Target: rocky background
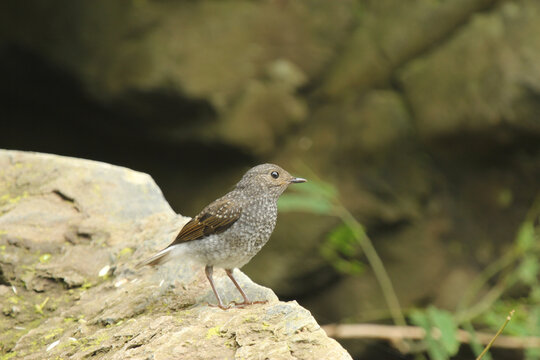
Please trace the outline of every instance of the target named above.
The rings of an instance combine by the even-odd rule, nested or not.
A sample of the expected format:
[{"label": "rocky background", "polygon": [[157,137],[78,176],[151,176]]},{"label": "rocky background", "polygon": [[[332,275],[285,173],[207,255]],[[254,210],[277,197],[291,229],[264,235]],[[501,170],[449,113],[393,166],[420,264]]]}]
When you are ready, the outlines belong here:
[{"label": "rocky background", "polygon": [[[457,0],[229,1],[3,1],[0,5],[0,147],[40,151],[105,161],[150,173],[175,211],[187,216],[194,214],[210,201],[227,191],[248,167],[261,162],[276,162],[298,176],[309,177],[306,168],[337,187],[346,206],[365,226],[385,264],[404,308],[432,304],[451,310],[462,296],[467,282],[507,250],[540,189],[540,3],[536,0]],[[310,310],[321,323],[377,321],[390,318],[379,289],[369,270],[360,276],[340,275],[320,254],[320,247],[338,221],[326,215],[283,213],[269,245],[244,269],[256,282],[272,288],[281,299],[295,299]]]}]

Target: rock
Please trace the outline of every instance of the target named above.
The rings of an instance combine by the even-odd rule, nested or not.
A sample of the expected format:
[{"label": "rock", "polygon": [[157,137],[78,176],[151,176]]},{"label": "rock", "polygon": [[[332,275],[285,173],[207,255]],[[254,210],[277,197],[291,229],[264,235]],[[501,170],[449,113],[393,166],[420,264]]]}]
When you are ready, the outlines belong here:
[{"label": "rock", "polygon": [[495,4],[496,0],[459,0],[448,2],[434,2],[430,0],[421,0],[406,3],[399,0],[384,0],[364,3],[359,13],[358,25],[353,31],[344,47],[343,53],[337,59],[328,73],[324,83],[317,92],[332,97],[344,96],[349,97],[360,90],[365,90],[387,84],[393,76],[395,69],[435,45],[449,35],[462,23],[475,13]]},{"label": "rock", "polygon": [[[158,269],[146,268],[136,272],[133,265],[166,244],[187,219],[174,214],[150,176],[130,170],[92,161],[42,154],[1,150],[0,155],[1,172],[0,177],[0,270],[10,284],[0,285],[1,313],[0,332],[1,353],[23,359],[62,358],[82,359],[89,357],[113,359],[142,358],[152,356],[156,359],[181,358],[199,359],[248,358],[299,359],[317,358],[350,359],[348,353],[335,341],[327,337],[310,313],[295,302],[280,302],[272,291],[256,284],[238,270],[237,279],[252,299],[268,300],[267,304],[225,311],[206,305],[215,301],[201,267],[187,261],[177,264],[169,264]],[[223,272],[217,271],[216,284],[225,301],[239,300],[239,294]]]},{"label": "rock", "polygon": [[[354,17],[355,1],[348,0],[337,3],[317,0],[306,2],[278,2],[255,3],[249,1],[221,2],[206,1],[193,3],[177,2],[143,2],[118,5],[107,2],[89,3],[60,2],[44,6],[38,2],[22,6],[16,3],[6,4],[0,13],[0,45],[14,44],[67,71],[93,99],[106,106],[128,111],[134,127],[145,124],[141,127],[146,134],[150,128],[153,134],[168,141],[182,141],[194,138],[237,146],[259,153],[268,153],[280,138],[307,115],[305,100],[295,93],[309,78],[317,77],[332,58]],[[259,126],[253,125],[253,114],[262,115]],[[235,130],[243,125],[241,137]],[[120,118],[114,116],[113,123]]]},{"label": "rock", "polygon": [[522,132],[538,137],[540,133],[540,124],[537,120],[537,115],[540,110],[537,99],[540,95],[540,43],[537,38],[530,35],[540,33],[540,2],[533,0],[504,3],[494,11],[477,15],[452,38],[432,52],[407,64],[401,73],[400,80],[415,117],[414,121],[421,136],[434,140],[444,137],[450,137],[458,133],[476,133],[492,141],[505,144]]}]

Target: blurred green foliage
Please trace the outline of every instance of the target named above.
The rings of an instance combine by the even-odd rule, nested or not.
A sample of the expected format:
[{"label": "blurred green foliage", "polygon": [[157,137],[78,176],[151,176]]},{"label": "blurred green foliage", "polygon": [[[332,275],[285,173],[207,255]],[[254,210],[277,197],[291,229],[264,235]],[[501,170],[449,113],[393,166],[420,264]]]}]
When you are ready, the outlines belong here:
[{"label": "blurred green foliage", "polygon": [[[423,309],[413,309],[408,315],[409,322],[426,329],[426,336],[421,346],[432,360],[446,360],[457,354],[460,345],[457,335],[458,328],[462,328],[471,334],[471,349],[478,357],[485,347],[476,341],[475,331],[480,330],[495,333],[505,322],[504,331],[505,335],[523,336],[540,336],[540,224],[540,197],[539,195],[517,233],[512,247],[483,271],[470,285],[456,311],[451,312],[431,306]],[[339,193],[335,187],[319,179],[312,173],[312,180],[297,189],[297,193],[283,194],[278,204],[281,211],[299,211],[338,217],[342,222],[328,234],[320,249],[321,256],[325,259],[339,272],[351,275],[360,275],[364,270],[366,265],[359,259],[362,255],[366,256],[383,291],[395,323],[401,325],[405,323],[393,288],[384,268],[362,226],[348,211],[339,200]],[[526,360],[540,360],[540,348],[528,348],[524,351]],[[516,310],[515,315],[506,327],[505,320],[512,309]],[[517,297],[509,292],[517,289],[524,295]],[[481,359],[490,360],[491,356],[487,353]]]},{"label": "blurred green foliage", "polygon": [[320,251],[321,255],[328,261],[331,263],[336,270],[342,273],[354,275],[360,274],[364,269],[364,265],[359,259],[359,257],[362,253],[356,236],[351,228],[345,224],[341,224],[332,231],[329,234],[325,243],[321,246]]},{"label": "blurred green foliage", "polygon": [[[447,359],[458,352],[460,343],[457,338],[457,334],[458,326],[452,314],[447,311],[438,309],[430,305],[427,309],[421,310],[414,310],[410,313],[409,318],[413,324],[422,327],[426,332],[425,344],[430,358],[434,360],[443,360]],[[432,329],[438,329],[435,331]]]},{"label": "blurred green foliage", "polygon": [[297,192],[284,194],[280,197],[278,205],[281,211],[300,211],[309,212],[317,214],[332,215],[335,213],[335,200],[337,199],[338,195],[337,189],[333,186],[331,184],[316,180],[310,180],[310,181],[297,188]]},{"label": "blurred green foliage", "polygon": [[[297,188],[297,193],[289,193],[282,195],[278,203],[280,211],[295,211],[306,212],[323,215],[335,216],[339,217],[342,211],[337,189],[329,183],[314,179]],[[322,245],[320,249],[321,256],[331,264],[335,269],[341,273],[353,275],[359,274],[364,270],[365,266],[359,259],[362,253],[361,247],[358,239],[361,235],[356,227],[343,222],[329,233],[326,240]]]}]

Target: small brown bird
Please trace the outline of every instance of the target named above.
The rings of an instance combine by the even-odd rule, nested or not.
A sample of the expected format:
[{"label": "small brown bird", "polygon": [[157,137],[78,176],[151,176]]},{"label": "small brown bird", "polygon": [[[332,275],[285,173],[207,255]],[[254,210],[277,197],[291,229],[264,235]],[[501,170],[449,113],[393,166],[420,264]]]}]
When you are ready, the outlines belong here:
[{"label": "small brown bird", "polygon": [[[166,248],[139,265],[158,265],[175,258],[188,257],[205,266],[205,272],[217,300],[219,308],[226,310],[232,305],[240,307],[257,303],[263,303],[267,301],[249,301],[246,295],[233,276],[233,270],[241,267],[247,263],[258,253],[268,240],[275,226],[277,217],[277,200],[289,184],[306,182],[305,179],[291,176],[288,172],[274,164],[262,164],[248,170],[232,191],[208,205],[182,228],[174,241]],[[222,301],[215,287],[212,276],[214,266],[225,269],[226,273],[242,296],[244,301],[240,303],[233,302],[227,306],[223,305]]]}]

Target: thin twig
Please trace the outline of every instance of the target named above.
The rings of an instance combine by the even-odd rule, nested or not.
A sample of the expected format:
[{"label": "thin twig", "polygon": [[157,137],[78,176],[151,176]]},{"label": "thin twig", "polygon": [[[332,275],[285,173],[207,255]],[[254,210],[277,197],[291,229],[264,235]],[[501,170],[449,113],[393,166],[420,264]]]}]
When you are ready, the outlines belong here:
[{"label": "thin twig", "polygon": [[476,359],[477,360],[481,360],[482,358],[489,350],[493,345],[495,341],[503,331],[511,319],[515,311],[516,310],[511,310],[504,323],[503,324],[489,342],[482,352]]},{"label": "thin twig", "polygon": [[[329,337],[343,339],[377,339],[389,341],[393,343],[405,340],[423,340],[426,334],[423,328],[416,326],[403,326],[370,324],[330,324],[322,327]],[[489,346],[510,349],[515,349],[536,348],[540,347],[540,337],[536,337],[532,336],[524,337],[498,335],[496,343],[493,343]],[[494,339],[494,335],[490,333],[476,332],[475,335],[478,342],[483,345],[487,345]],[[457,334],[457,338],[459,342],[469,344],[472,342],[471,335],[466,330],[458,329]]]}]

